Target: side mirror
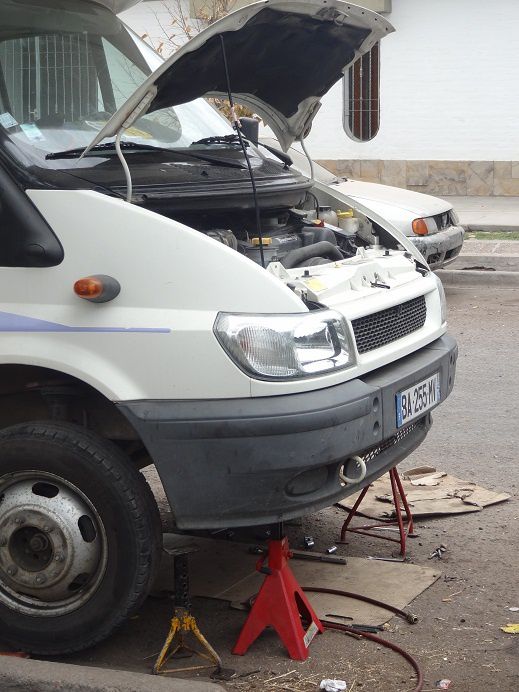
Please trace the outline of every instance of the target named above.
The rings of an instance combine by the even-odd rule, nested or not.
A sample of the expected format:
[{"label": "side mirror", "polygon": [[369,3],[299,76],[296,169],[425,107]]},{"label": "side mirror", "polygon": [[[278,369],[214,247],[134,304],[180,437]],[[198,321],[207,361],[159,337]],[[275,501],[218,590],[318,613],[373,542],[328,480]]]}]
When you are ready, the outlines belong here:
[{"label": "side mirror", "polygon": [[259,122],[257,119],[249,117],[241,117],[239,120],[241,127],[241,129],[243,136],[257,146],[259,139]]}]

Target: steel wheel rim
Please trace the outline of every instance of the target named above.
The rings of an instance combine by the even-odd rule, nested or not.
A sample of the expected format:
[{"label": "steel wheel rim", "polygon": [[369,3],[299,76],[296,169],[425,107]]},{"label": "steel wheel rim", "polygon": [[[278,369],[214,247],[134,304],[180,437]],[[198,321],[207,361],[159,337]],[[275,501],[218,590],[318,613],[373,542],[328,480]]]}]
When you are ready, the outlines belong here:
[{"label": "steel wheel rim", "polygon": [[100,585],[106,570],[108,552],[106,532],[98,512],[87,496],[69,481],[48,472],[29,470],[3,476],[0,480],[0,603],[15,611],[33,616],[52,617],[64,615],[80,608],[91,598]]}]

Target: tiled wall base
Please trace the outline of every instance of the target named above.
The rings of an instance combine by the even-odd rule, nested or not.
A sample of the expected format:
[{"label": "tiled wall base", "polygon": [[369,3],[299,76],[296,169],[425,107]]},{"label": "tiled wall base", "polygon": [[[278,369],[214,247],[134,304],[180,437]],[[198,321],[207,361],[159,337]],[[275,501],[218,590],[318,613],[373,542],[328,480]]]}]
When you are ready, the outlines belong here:
[{"label": "tiled wall base", "polygon": [[519,161],[411,161],[391,160],[387,161],[375,160],[321,160],[320,163],[338,176],[402,187],[433,195],[484,196],[519,196]]}]

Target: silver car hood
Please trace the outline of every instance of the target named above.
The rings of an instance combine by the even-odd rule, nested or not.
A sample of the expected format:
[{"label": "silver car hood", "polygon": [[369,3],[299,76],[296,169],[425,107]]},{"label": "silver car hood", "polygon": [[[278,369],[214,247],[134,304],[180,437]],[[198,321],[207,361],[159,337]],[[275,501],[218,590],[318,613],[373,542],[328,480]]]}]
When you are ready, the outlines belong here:
[{"label": "silver car hood", "polygon": [[307,135],[323,95],[340,79],[348,66],[384,36],[392,32],[393,28],[383,17],[369,10],[338,0],[263,0],[239,9],[211,25],[188,42],[159,67],[132,95],[112,117],[91,143],[87,150],[106,137],[113,136],[123,127],[129,127],[142,114],[187,102],[199,97],[226,97],[227,88],[222,56],[222,38],[224,42],[232,91],[236,100],[258,114],[273,130],[285,151],[294,141]]}]

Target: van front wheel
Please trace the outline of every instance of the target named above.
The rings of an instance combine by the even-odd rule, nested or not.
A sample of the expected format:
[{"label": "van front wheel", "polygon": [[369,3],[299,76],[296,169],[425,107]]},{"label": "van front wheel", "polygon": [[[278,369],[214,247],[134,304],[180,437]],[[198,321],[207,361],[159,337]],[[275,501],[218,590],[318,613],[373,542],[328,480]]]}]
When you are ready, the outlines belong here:
[{"label": "van front wheel", "polygon": [[78,426],[65,423],[39,422],[17,425],[0,431],[0,640],[18,649],[39,655],[59,655],[87,648],[105,639],[139,607],[151,587],[160,559],[161,533],[157,506],[145,479],[115,445]]}]

